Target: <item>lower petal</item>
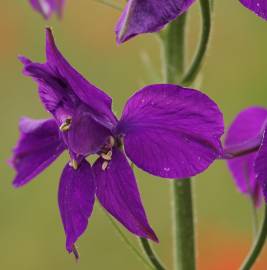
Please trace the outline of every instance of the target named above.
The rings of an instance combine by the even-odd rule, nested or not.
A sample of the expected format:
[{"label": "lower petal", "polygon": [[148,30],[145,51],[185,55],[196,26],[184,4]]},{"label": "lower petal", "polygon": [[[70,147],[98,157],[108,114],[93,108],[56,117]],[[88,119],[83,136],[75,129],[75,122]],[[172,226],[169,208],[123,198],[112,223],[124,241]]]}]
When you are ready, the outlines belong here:
[{"label": "lower petal", "polygon": [[93,168],[95,174],[97,190],[96,194],[102,206],[131,232],[140,237],[148,238],[155,241],[159,241],[148,222],[138,189],[134,174],[124,154],[118,149],[113,149],[112,159],[108,164],[107,168],[103,168],[103,162],[106,162],[101,158],[99,158],[94,165]]},{"label": "lower petal", "polygon": [[74,170],[71,166],[67,165],[66,166],[63,171],[60,182],[58,196],[58,202],[62,220],[64,226],[66,237],[66,249],[70,252],[72,252],[74,248],[74,245],[77,240],[83,233],[86,229],[88,224],[88,220],[92,213],[95,197],[95,185],[91,167],[87,161],[83,160],[79,165],[78,169]]}]

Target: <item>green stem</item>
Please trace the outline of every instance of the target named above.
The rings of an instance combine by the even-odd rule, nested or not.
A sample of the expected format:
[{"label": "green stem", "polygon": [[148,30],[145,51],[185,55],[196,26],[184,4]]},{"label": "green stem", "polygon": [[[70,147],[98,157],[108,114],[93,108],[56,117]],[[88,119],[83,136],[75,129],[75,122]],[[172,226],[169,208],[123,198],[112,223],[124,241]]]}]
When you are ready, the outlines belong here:
[{"label": "green stem", "polygon": [[200,70],[202,66],[205,54],[206,54],[207,49],[211,31],[211,5],[210,0],[200,0],[200,4],[202,19],[202,32],[201,37],[197,51],[197,52],[194,58],[190,67],[184,76],[182,80],[182,85],[190,85],[194,81]]},{"label": "green stem", "polygon": [[261,252],[265,242],[267,234],[267,207],[265,204],[265,208],[264,217],[260,231],[259,231],[257,239],[255,241],[251,250],[240,269],[241,270],[250,270],[256,261],[260,253]]},{"label": "green stem", "polygon": [[165,74],[166,82],[171,83],[178,83],[183,75],[185,62],[185,32],[186,14],[184,14],[171,23],[169,25],[167,28],[163,38],[164,43],[165,61]]},{"label": "green stem", "polygon": [[[194,223],[193,206],[191,184],[191,179],[184,179],[182,180],[174,180],[172,184],[173,206],[173,214],[174,246],[174,265],[176,270],[195,270],[195,242]],[[185,63],[185,34],[186,14],[185,14],[169,25],[165,34],[164,38],[166,69],[165,74],[167,83],[178,83],[183,76]]]},{"label": "green stem", "polygon": [[257,207],[256,209],[255,204],[253,198],[250,199],[251,208],[252,224],[252,230],[253,236],[253,240],[255,240],[258,234],[258,222]]},{"label": "green stem", "polygon": [[150,245],[149,241],[147,239],[143,238],[139,238],[140,240],[141,245],[145,253],[149,260],[155,268],[157,270],[165,270],[165,267],[162,265],[154,251]]},{"label": "green stem", "polygon": [[103,4],[114,9],[118,11],[122,11],[123,9],[118,5],[112,1],[108,0],[93,0],[101,4]]}]

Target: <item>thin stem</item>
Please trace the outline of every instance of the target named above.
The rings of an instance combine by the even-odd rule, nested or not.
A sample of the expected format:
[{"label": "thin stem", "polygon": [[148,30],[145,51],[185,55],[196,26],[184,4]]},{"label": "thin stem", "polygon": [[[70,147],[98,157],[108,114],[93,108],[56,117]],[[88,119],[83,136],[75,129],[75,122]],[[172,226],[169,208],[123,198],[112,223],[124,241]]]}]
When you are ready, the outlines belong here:
[{"label": "thin stem", "polygon": [[[195,270],[196,266],[195,257],[195,242],[194,223],[193,206],[191,184],[191,179],[184,179],[182,180],[174,180],[172,184],[173,208],[173,220],[174,242],[174,266],[176,270]],[[175,21],[169,25],[163,39],[165,50],[165,67],[166,83],[178,83],[183,76],[185,63],[185,36],[186,14],[184,14]]]},{"label": "thin stem", "polygon": [[155,268],[157,270],[165,270],[165,268],[161,263],[158,258],[156,254],[150,245],[149,241],[147,239],[143,238],[138,238],[140,239],[140,243],[145,253],[149,260]]},{"label": "thin stem", "polygon": [[105,212],[107,215],[107,216],[111,223],[114,227],[122,239],[128,246],[137,257],[144,263],[147,268],[155,270],[155,269],[146,259],[139,251],[130,241],[124,234],[123,232],[112,218]]},{"label": "thin stem", "polygon": [[178,180],[174,180],[172,188],[174,201],[173,210],[174,225],[175,243],[175,269],[180,270],[192,270],[196,269],[195,248],[194,218],[193,205],[192,194],[191,179],[184,179],[180,180],[176,179]]},{"label": "thin stem", "polygon": [[104,5],[112,8],[118,11],[122,11],[123,9],[112,1],[108,0],[95,0],[93,1],[97,2],[101,4],[105,4]]},{"label": "thin stem", "polygon": [[265,205],[265,209],[263,221],[257,238],[254,243],[252,248],[244,262],[240,269],[241,270],[250,270],[256,261],[261,252],[265,242],[267,234],[267,205]]},{"label": "thin stem", "polygon": [[253,240],[255,240],[258,234],[258,222],[257,207],[256,209],[254,201],[251,195],[250,197],[251,210],[252,222],[252,228],[253,236]]},{"label": "thin stem", "polygon": [[185,62],[185,32],[186,14],[179,17],[168,26],[163,36],[164,47],[165,65],[165,70],[164,68],[166,82],[171,83],[178,83],[183,75]]},{"label": "thin stem", "polygon": [[205,55],[208,47],[208,43],[210,38],[211,28],[211,5],[210,0],[200,0],[200,4],[202,19],[202,32],[201,37],[195,57],[193,59],[192,63],[190,67],[184,76],[182,80],[182,85],[190,85],[194,81],[200,70],[202,66],[204,58]]},{"label": "thin stem", "polygon": [[[159,258],[158,257],[156,253],[153,249],[148,240],[144,238],[139,238],[140,240],[141,246],[145,255],[146,255],[150,262],[155,268],[155,270],[165,270],[165,269],[162,265]],[[135,166],[133,162],[131,162],[131,167],[134,171]]]}]

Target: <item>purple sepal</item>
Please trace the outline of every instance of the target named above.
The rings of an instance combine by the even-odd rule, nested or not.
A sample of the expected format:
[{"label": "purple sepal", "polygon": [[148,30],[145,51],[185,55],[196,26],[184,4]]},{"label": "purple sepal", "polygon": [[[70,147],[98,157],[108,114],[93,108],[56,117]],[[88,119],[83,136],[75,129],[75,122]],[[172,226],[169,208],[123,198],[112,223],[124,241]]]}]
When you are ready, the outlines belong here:
[{"label": "purple sepal", "polygon": [[241,4],[242,4],[247,8],[253,12],[260,17],[266,20],[267,20],[267,0],[240,0]]},{"label": "purple sepal", "polygon": [[103,207],[114,217],[121,223],[131,232],[137,236],[147,238],[152,240],[158,242],[157,237],[148,222],[138,189],[134,174],[124,154],[119,149],[115,148],[113,150],[112,159],[109,163],[107,168],[103,170],[102,166],[104,161],[101,157],[97,160],[93,167],[96,180],[97,191],[96,192],[97,197]]},{"label": "purple sepal", "polygon": [[59,134],[58,128],[56,123],[53,119],[39,120],[35,120],[28,118],[22,118],[19,125],[20,131],[20,138],[17,145],[13,150],[13,156],[10,162],[15,169],[17,174],[13,182],[14,187],[19,187],[26,184],[40,173],[46,168],[65,150],[65,146],[62,141]]},{"label": "purple sepal", "polygon": [[203,171],[217,158],[222,154],[222,150],[220,139],[224,131],[223,118],[219,109],[215,103],[207,96],[196,90],[183,88],[179,86],[167,84],[147,86],[132,96],[128,101],[124,109],[122,117],[118,125],[117,132],[123,136],[125,149],[127,156],[140,168],[154,175],[166,178],[186,178],[197,174]]},{"label": "purple sepal", "polygon": [[58,202],[61,216],[66,236],[66,249],[70,252],[72,252],[74,248],[74,245],[78,238],[83,234],[86,229],[88,224],[88,220],[92,213],[95,199],[95,184],[93,176],[91,167],[87,161],[83,160],[79,165],[78,169],[75,170],[67,164],[63,171],[60,182],[59,186],[58,197]]},{"label": "purple sepal", "polygon": [[[251,107],[239,113],[231,125],[226,134],[225,147],[230,148],[245,143],[249,140],[253,140],[258,138],[262,132],[267,119],[267,111],[265,108],[257,107]],[[258,181],[256,181],[256,177],[254,167],[256,153],[249,153],[249,154],[239,157],[228,160],[227,163],[235,181],[236,185],[240,192],[251,195],[253,199],[256,206],[260,206],[261,197],[259,185]]]}]

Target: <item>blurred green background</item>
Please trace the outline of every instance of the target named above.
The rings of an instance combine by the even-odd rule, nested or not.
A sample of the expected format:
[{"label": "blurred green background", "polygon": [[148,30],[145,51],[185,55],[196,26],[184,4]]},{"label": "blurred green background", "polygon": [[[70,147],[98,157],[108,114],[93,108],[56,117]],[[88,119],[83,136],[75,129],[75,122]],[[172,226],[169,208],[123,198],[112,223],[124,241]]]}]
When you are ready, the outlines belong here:
[{"label": "blurred green background", "polygon": [[[44,60],[44,28],[47,24],[53,27],[58,46],[69,61],[87,78],[111,95],[114,101],[114,109],[119,115],[127,98],[143,85],[161,81],[160,52],[158,40],[152,35],[139,37],[119,47],[115,44],[114,27],[120,12],[90,0],[67,1],[63,20],[59,21],[55,18],[47,22],[38,14],[32,10],[27,0],[1,1],[0,16],[0,73],[1,91],[0,106],[1,128],[1,145],[0,167],[1,171],[0,194],[0,269],[41,270],[53,269],[64,270],[76,269],[81,270],[95,269],[130,270],[141,270],[145,268],[121,240],[100,207],[95,207],[88,229],[78,243],[81,259],[77,265],[74,260],[64,249],[65,239],[57,205],[57,192],[58,180],[68,156],[63,156],[35,180],[22,189],[16,190],[10,185],[15,172],[6,165],[18,136],[17,122],[22,115],[39,118],[48,116],[39,102],[35,84],[28,78],[21,76],[21,65],[17,59],[17,55],[22,54],[40,62]],[[202,83],[201,89],[218,103],[225,116],[226,125],[230,123],[236,113],[247,106],[256,105],[267,106],[267,23],[260,19],[240,5],[238,0],[216,1],[215,20],[211,46],[201,75]],[[197,220],[198,261],[200,270],[228,270],[237,269],[250,246],[251,240],[251,225],[249,200],[237,192],[224,162],[218,160],[209,170],[194,179]],[[152,177],[145,173],[137,171],[137,176],[144,203],[151,222],[161,241],[156,249],[168,267],[172,265],[170,194],[170,181]],[[188,55],[192,54],[199,30],[199,8],[197,4],[190,11],[190,25],[188,49]],[[255,268],[261,270],[266,269],[267,247]],[[125,231],[128,237],[136,244],[136,240]],[[153,71],[143,61],[152,63]]]}]

